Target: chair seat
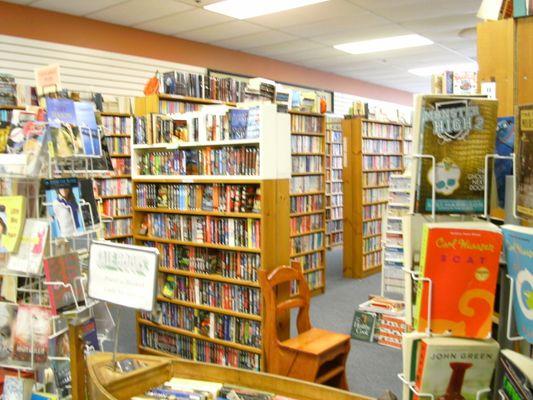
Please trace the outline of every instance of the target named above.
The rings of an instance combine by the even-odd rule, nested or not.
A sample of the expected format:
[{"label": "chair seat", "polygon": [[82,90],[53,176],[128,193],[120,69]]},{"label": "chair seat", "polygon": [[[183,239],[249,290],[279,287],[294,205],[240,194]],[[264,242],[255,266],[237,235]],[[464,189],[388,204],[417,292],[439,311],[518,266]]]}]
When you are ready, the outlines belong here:
[{"label": "chair seat", "polygon": [[316,355],[320,355],[324,353],[329,352],[345,343],[350,341],[350,336],[316,328],[312,328],[303,333],[280,343],[281,347],[300,352]]}]

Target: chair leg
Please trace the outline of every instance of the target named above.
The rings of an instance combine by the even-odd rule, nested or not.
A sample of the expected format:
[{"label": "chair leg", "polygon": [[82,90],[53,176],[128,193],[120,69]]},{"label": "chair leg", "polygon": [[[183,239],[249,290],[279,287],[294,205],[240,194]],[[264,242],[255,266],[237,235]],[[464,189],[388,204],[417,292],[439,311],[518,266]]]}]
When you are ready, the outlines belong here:
[{"label": "chair leg", "polygon": [[340,389],[344,390],[349,391],[349,388],[347,382],[346,374],[345,370],[342,374],[341,379],[339,386]]}]

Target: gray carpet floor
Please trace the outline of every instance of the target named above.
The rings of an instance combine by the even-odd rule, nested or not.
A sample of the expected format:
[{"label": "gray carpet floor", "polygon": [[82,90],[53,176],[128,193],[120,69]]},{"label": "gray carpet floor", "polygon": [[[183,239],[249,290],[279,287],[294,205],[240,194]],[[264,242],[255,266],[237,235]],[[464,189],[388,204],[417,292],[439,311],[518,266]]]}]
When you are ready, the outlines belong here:
[{"label": "gray carpet floor", "polygon": [[[313,326],[338,332],[349,334],[354,312],[358,305],[367,299],[369,294],[380,294],[380,274],[362,280],[344,279],[342,275],[342,248],[328,252],[327,267],[327,286],[326,293],[311,300],[311,319]],[[401,396],[401,385],[396,375],[401,369],[401,351],[375,344],[352,340],[350,353],[347,364],[347,375],[350,391],[363,395],[374,397],[380,396],[388,389],[397,395]],[[137,353],[136,344],[135,314],[132,310],[122,309],[119,347],[119,351],[127,353]],[[111,343],[106,343],[106,350],[112,351]],[[113,306],[112,313],[117,316],[117,308]]]},{"label": "gray carpet floor", "polygon": [[[342,248],[328,252],[326,290],[325,294],[313,298],[311,304],[311,319],[313,326],[341,333],[349,334],[354,312],[359,304],[368,299],[368,294],[380,294],[380,274],[362,280],[344,279],[342,275]],[[401,384],[397,377],[397,373],[401,372],[401,351],[376,344],[352,340],[351,349],[347,363],[347,377],[350,391],[360,394],[375,397],[382,396],[388,388],[399,397],[401,397]]]}]

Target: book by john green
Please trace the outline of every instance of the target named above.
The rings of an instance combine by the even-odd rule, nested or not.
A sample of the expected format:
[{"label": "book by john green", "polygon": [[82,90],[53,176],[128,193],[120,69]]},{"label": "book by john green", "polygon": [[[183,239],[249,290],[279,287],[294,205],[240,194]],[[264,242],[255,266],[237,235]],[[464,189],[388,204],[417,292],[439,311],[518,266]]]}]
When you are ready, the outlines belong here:
[{"label": "book by john green", "polygon": [[435,157],[435,167],[430,159],[425,158],[415,164],[419,165],[416,176],[417,183],[416,211],[423,214],[432,212],[432,187],[435,187],[436,194],[435,209],[437,213],[472,214],[481,214],[484,210],[484,174],[485,154],[494,154],[497,113],[497,101],[478,97],[435,95],[423,95],[417,97],[415,124],[417,126],[415,152]]},{"label": "book by john green", "polygon": [[[476,400],[477,392],[490,387],[492,375],[498,358],[499,344],[494,339],[482,340],[475,340],[446,337],[431,337],[422,339],[416,343],[420,347],[417,357],[412,358],[412,367],[416,370],[415,377],[415,385],[419,392],[430,394],[439,399],[455,399]],[[480,398],[489,398],[485,396]]]},{"label": "book by john green", "polygon": [[24,227],[26,211],[26,198],[23,196],[0,196],[0,253],[12,253],[18,250]]},{"label": "book by john green", "polygon": [[515,141],[516,155],[516,210],[518,215],[523,218],[529,219],[533,219],[533,105],[518,107],[518,128]]},{"label": "book by john green", "polygon": [[488,222],[446,222],[441,223],[428,223],[423,226],[420,266],[420,275],[431,280],[431,320],[428,322],[429,298],[429,284],[420,281],[414,316],[416,330],[420,332],[426,331],[430,322],[431,333],[443,334],[449,332],[454,336],[483,339],[490,336],[500,255],[503,239],[498,227]]},{"label": "book by john green", "polygon": [[516,323],[518,334],[524,337],[528,342],[533,344],[533,228],[523,227],[512,225],[503,225],[502,229],[504,236],[505,251],[507,263],[508,274],[513,280],[513,312]]},{"label": "book by john green", "polygon": [[376,314],[357,310],[354,314],[351,331],[351,337],[358,340],[372,342],[377,318]]}]

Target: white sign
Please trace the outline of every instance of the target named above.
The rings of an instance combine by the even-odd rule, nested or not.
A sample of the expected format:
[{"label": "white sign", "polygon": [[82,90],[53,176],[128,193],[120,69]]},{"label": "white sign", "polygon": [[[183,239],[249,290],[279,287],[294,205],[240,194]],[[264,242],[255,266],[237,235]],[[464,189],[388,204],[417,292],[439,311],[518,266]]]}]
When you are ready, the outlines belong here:
[{"label": "white sign", "polygon": [[89,297],[140,310],[151,311],[154,304],[159,253],[157,249],[148,247],[119,244],[103,241],[92,241],[90,249],[88,291]]},{"label": "white sign", "polygon": [[55,91],[61,91],[60,70],[60,66],[57,64],[53,64],[34,69],[35,75],[36,85],[39,90],[43,92],[45,88],[53,87]]}]

